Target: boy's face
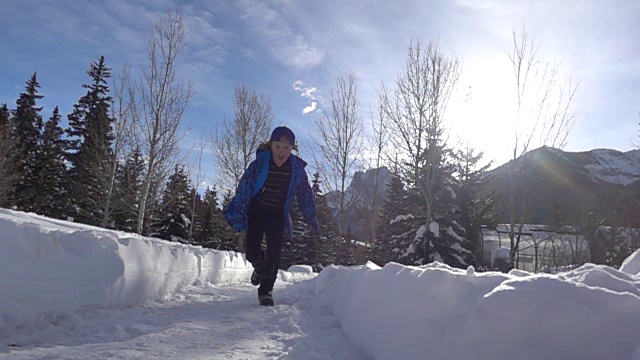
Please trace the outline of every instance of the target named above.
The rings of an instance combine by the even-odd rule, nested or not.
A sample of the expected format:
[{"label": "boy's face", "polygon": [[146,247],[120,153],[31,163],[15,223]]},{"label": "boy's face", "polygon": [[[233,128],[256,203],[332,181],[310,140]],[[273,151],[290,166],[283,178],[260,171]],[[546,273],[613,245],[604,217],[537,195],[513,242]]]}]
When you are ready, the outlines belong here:
[{"label": "boy's face", "polygon": [[291,154],[292,146],[287,138],[283,137],[278,141],[272,141],[271,148],[272,153],[275,164],[279,167],[283,165],[288,159]]}]

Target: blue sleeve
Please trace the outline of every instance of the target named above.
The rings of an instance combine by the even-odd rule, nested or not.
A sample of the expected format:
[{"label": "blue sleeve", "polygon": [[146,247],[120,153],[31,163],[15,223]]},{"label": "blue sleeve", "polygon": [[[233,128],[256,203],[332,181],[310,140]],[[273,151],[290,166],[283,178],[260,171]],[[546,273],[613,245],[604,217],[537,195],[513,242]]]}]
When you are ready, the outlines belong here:
[{"label": "blue sleeve", "polygon": [[248,224],[248,213],[252,190],[252,187],[256,177],[257,161],[254,160],[245,171],[239,182],[234,196],[223,212],[225,219],[229,225],[237,231],[246,231]]}]

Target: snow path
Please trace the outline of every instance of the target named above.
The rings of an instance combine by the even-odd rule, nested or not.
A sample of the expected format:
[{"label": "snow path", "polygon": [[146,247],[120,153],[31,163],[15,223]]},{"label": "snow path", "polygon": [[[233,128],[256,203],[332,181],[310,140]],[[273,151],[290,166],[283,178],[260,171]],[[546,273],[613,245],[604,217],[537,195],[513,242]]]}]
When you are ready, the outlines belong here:
[{"label": "snow path", "polygon": [[304,301],[289,303],[277,295],[289,284],[278,281],[274,293],[275,307],[260,307],[257,303],[257,290],[252,286],[219,287],[210,285],[194,286],[168,300],[147,306],[120,310],[96,310],[73,315],[35,333],[17,336],[8,343],[20,345],[0,348],[0,358],[21,359],[197,359],[368,359],[346,339],[334,317],[307,311]]}]

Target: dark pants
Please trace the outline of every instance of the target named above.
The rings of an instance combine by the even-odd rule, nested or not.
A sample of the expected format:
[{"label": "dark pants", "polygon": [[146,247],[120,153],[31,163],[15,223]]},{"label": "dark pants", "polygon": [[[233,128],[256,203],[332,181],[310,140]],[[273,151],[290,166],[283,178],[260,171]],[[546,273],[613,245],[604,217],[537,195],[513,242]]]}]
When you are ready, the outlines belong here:
[{"label": "dark pants", "polygon": [[[251,206],[248,216],[249,220],[248,228],[246,234],[246,259],[251,262],[256,272],[261,276],[261,280],[258,292],[260,296],[268,293],[272,290],[277,277],[284,235],[284,210],[272,210],[262,209],[258,206]],[[266,237],[266,252],[262,251],[262,243],[263,237]]]}]

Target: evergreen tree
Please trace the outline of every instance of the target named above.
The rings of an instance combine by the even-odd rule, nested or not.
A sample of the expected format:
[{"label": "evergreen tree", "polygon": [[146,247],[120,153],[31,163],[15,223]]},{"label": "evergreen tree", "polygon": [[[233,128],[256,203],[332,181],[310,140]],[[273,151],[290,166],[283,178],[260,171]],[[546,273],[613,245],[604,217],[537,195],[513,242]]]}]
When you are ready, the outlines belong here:
[{"label": "evergreen tree", "polygon": [[435,185],[433,215],[429,228],[422,232],[425,237],[425,245],[423,257],[423,263],[428,263],[432,261],[438,261],[454,267],[465,268],[470,265],[475,265],[475,259],[470,242],[467,237],[466,229],[460,225],[461,221],[461,207],[459,203],[460,182],[454,175],[456,168],[456,159],[452,150],[446,148],[443,152],[443,160],[439,175],[434,183]]},{"label": "evergreen tree", "polygon": [[62,136],[64,131],[60,126],[61,116],[56,105],[52,115],[46,123],[42,137],[41,151],[38,155],[37,162],[37,167],[40,171],[39,175],[36,180],[36,186],[35,190],[36,196],[34,206],[37,213],[53,218],[65,219],[68,211],[68,207],[66,201],[66,174],[65,157],[66,143]]},{"label": "evergreen tree", "polygon": [[[228,245],[223,245],[221,249],[230,250],[241,251],[245,251],[239,247],[236,231],[227,224],[225,220],[224,223],[223,227],[226,229],[225,234],[228,234],[228,237],[223,238],[223,243]],[[232,189],[227,189],[223,196],[222,209],[226,208],[232,199],[234,195],[231,190]],[[241,245],[246,247],[246,244]]]},{"label": "evergreen tree", "polygon": [[144,161],[141,153],[139,149],[135,149],[127,156],[123,166],[119,166],[116,176],[116,195],[113,205],[113,216],[114,228],[120,230],[130,232],[135,232],[137,216],[138,212],[137,207],[140,195],[144,170]]},{"label": "evergreen tree", "polygon": [[294,199],[292,204],[290,216],[293,227],[293,238],[291,238],[285,234],[282,255],[280,265],[282,269],[288,269],[291,265],[298,264],[304,264],[313,265],[312,260],[315,256],[312,242],[312,238],[302,215],[299,209],[296,199]]},{"label": "evergreen tree", "polygon": [[344,234],[343,234],[341,239],[342,243],[340,247],[341,251],[340,258],[336,264],[350,266],[356,264],[356,252],[355,254],[356,246],[356,239],[352,232],[350,225]]},{"label": "evergreen tree", "polygon": [[[460,185],[454,175],[455,167],[451,150],[437,146],[439,162],[433,166],[423,168],[421,171],[431,172],[424,179],[429,178],[428,182],[421,185],[430,187],[429,192],[432,196],[431,201],[427,202],[423,201],[424,191],[416,187],[409,188],[407,192],[408,208],[405,214],[401,214],[390,222],[391,239],[390,248],[393,255],[392,260],[409,265],[421,265],[436,261],[442,262],[455,267],[465,267],[474,263],[474,257],[467,239],[465,229],[460,226],[460,207],[457,203],[457,191]],[[427,213],[431,215],[427,222]],[[419,177],[423,179],[420,172]]]},{"label": "evergreen tree", "polygon": [[424,235],[425,231],[424,218],[413,216],[417,209],[405,208],[405,213],[399,214],[394,218],[389,221],[389,237],[387,248],[389,253],[387,262],[392,261],[410,265],[422,265],[423,248],[419,245],[425,241]]},{"label": "evergreen tree", "polygon": [[189,230],[190,234],[189,243],[196,245],[203,245],[199,235],[202,231],[201,227],[203,222],[201,218],[203,212],[202,209],[205,205],[202,196],[198,193],[196,188],[194,186],[191,190],[190,198],[193,200],[192,205],[192,214],[193,214],[191,226]]},{"label": "evergreen tree", "polygon": [[193,230],[192,241],[194,245],[199,245],[208,248],[215,248],[217,240],[214,234],[213,227],[215,210],[217,206],[217,191],[215,187],[212,189],[208,186],[202,196],[197,193],[195,207],[194,207],[196,216],[194,221]]},{"label": "evergreen tree", "polygon": [[189,239],[189,227],[191,216],[191,201],[192,191],[189,179],[185,171],[184,166],[176,165],[173,173],[170,177],[165,189],[162,200],[162,206],[152,226],[152,236],[158,237],[166,240],[177,241],[187,243]]},{"label": "evergreen tree", "polygon": [[[10,124],[11,126],[10,119],[11,121],[10,115],[10,111],[8,107],[7,103],[3,103],[1,107],[0,108],[0,128],[8,134],[10,134]],[[3,131],[3,136],[5,133]]]},{"label": "evergreen tree", "polygon": [[15,173],[18,178],[14,183],[9,193],[10,204],[19,210],[28,211],[34,211],[36,185],[39,171],[36,160],[40,151],[40,140],[43,124],[42,118],[40,114],[42,107],[37,107],[36,102],[44,97],[37,92],[40,86],[35,72],[26,83],[25,92],[21,93],[17,101],[13,116],[12,136],[15,141],[14,153],[11,157],[15,167]]},{"label": "evergreen tree", "polygon": [[335,262],[337,254],[337,228],[326,198],[326,194],[324,194],[321,187],[320,174],[314,172],[312,182],[312,191],[316,207],[316,211],[319,224],[319,230],[317,235],[311,238],[311,247],[314,252],[313,256],[310,260],[310,264],[320,267],[326,266]]},{"label": "evergreen tree", "polygon": [[383,206],[383,212],[380,218],[377,231],[377,236],[372,253],[372,260],[379,265],[382,266],[395,258],[393,250],[392,238],[394,233],[399,230],[400,224],[396,224],[398,216],[407,215],[409,207],[408,204],[408,194],[404,184],[400,176],[396,173],[392,173],[392,175],[387,186],[387,191]]},{"label": "evergreen tree", "polygon": [[10,111],[6,103],[4,103],[0,108],[0,207],[8,207],[9,205],[8,199],[10,190],[17,178],[14,163],[12,156],[15,154],[14,149],[14,140],[11,135],[12,122]]},{"label": "evergreen tree", "polygon": [[459,183],[459,187],[457,191],[457,203],[460,209],[459,223],[465,230],[467,239],[469,239],[471,249],[478,255],[482,256],[483,249],[480,248],[481,238],[481,232],[483,225],[493,228],[497,226],[498,220],[494,209],[495,199],[495,195],[489,192],[488,187],[492,185],[490,182],[484,180],[491,163],[478,167],[483,156],[482,152],[476,154],[472,148],[467,147],[457,152],[457,161],[456,176]]},{"label": "evergreen tree", "polygon": [[235,250],[237,245],[234,240],[233,231],[225,222],[221,209],[218,205],[218,191],[215,186],[212,188],[207,187],[198,209],[196,237],[196,243],[204,247],[222,250]]},{"label": "evergreen tree", "polygon": [[108,187],[110,164],[114,161],[112,147],[114,137],[112,129],[113,119],[110,115],[110,104],[112,99],[109,94],[108,81],[111,69],[107,67],[103,55],[99,60],[91,64],[88,73],[92,80],[90,84],[83,85],[87,92],[74,107],[72,113],[68,115],[69,125],[67,131],[70,141],[68,159],[72,165],[69,178],[70,194],[74,212],[73,216],[77,221],[94,225],[100,224],[103,218]]}]

